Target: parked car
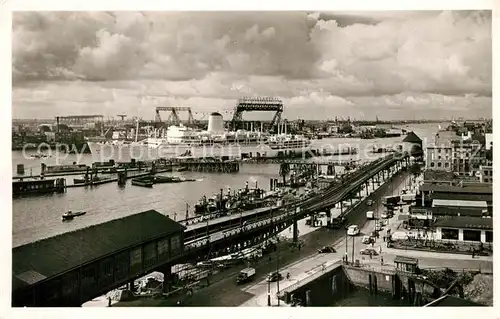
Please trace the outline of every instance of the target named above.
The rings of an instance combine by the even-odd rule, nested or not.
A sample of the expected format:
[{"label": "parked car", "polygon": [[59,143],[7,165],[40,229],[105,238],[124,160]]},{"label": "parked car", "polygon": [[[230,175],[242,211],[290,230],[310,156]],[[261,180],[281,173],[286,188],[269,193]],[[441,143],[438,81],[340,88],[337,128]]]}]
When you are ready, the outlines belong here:
[{"label": "parked car", "polygon": [[336,252],[335,248],[334,248],[331,246],[324,246],[323,248],[319,249],[318,248],[318,253],[334,253]]},{"label": "parked car", "polygon": [[376,250],[372,248],[367,248],[369,247],[362,249],[360,251],[361,256],[362,255],[369,255],[371,254],[373,256],[377,256],[378,254]]},{"label": "parked car", "polygon": [[367,205],[370,206],[374,204],[374,201],[370,199],[368,200],[367,201]]},{"label": "parked car", "polygon": [[347,233],[349,236],[353,236],[358,235],[360,231],[357,225],[352,225],[348,227]]},{"label": "parked car", "polygon": [[373,237],[369,236],[363,236],[362,241],[363,244],[370,244],[375,241]]},{"label": "parked car", "polygon": [[269,282],[273,282],[282,280],[283,278],[282,274],[278,272],[272,272],[274,273],[270,273],[267,277],[267,281]]}]

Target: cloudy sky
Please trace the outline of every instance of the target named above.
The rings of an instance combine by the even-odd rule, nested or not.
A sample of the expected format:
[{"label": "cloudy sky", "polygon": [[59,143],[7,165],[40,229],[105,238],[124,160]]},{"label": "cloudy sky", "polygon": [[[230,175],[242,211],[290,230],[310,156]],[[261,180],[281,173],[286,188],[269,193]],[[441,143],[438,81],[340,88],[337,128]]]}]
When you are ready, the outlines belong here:
[{"label": "cloudy sky", "polygon": [[[395,119],[469,117],[492,116],[492,70],[491,13],[474,11],[422,11],[402,12],[239,12],[212,13],[162,12],[81,12],[77,13],[17,12],[13,14],[12,72],[13,84],[13,118],[50,118],[57,115],[100,114],[113,117],[121,113],[153,119],[155,106],[191,106],[199,119],[204,113],[218,110],[229,119],[237,98],[245,96],[270,96],[283,98],[286,118],[322,119],[348,116],[359,119]],[[263,114],[270,119],[272,114]]]}]

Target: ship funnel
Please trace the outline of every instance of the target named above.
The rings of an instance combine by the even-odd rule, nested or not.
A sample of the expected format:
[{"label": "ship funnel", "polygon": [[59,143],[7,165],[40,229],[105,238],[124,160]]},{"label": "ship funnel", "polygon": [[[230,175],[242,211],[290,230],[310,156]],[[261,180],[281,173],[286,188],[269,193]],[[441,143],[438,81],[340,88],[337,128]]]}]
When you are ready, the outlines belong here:
[{"label": "ship funnel", "polygon": [[208,127],[208,132],[215,133],[223,133],[224,131],[224,123],[222,115],[220,113],[214,112],[209,116]]}]

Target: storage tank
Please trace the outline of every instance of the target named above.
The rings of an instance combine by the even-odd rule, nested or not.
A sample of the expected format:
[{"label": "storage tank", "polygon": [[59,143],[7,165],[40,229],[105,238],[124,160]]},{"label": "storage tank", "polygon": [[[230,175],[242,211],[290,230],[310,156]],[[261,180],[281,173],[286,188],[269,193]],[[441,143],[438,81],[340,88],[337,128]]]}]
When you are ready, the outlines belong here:
[{"label": "storage tank", "polygon": [[210,114],[208,124],[208,132],[215,133],[223,133],[224,131],[224,123],[223,116],[219,113],[215,112]]}]

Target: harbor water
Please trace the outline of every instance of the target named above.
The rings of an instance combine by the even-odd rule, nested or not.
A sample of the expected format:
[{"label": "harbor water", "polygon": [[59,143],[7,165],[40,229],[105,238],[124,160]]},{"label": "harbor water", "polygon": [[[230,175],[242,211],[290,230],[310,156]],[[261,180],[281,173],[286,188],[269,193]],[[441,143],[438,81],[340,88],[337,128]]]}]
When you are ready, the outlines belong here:
[{"label": "harbor water", "polygon": [[[228,174],[185,172],[163,173],[198,180],[194,182],[168,184],[157,184],[151,189],[133,186],[128,182],[124,188],[120,188],[115,182],[87,188],[70,188],[66,193],[13,199],[13,227],[12,231],[13,246],[17,246],[51,236],[134,214],[145,210],[154,209],[178,220],[186,218],[186,204],[189,204],[189,216],[193,216],[193,207],[203,195],[211,196],[224,188],[225,192],[229,186],[233,191],[244,187],[247,180],[250,187],[255,187],[255,182],[259,188],[269,189],[269,178],[278,178],[279,164],[258,164],[242,163],[239,173]],[[382,147],[401,142],[404,137],[377,139],[366,140],[345,138],[313,140],[313,148],[357,147],[360,151],[354,155],[334,156],[333,160],[357,159],[367,161],[387,154],[371,154],[372,146]],[[12,169],[15,176],[17,164],[24,164],[26,174],[39,174],[41,162],[47,165],[71,164],[75,161],[79,164],[91,164],[93,158],[88,154],[53,154],[49,157],[40,159],[32,159],[21,151],[12,151]],[[437,130],[437,124],[419,124],[405,128],[413,131],[425,141],[433,137]],[[61,214],[69,210],[88,212],[85,216],[66,223],[61,223]],[[80,177],[77,175],[66,178]]]}]

